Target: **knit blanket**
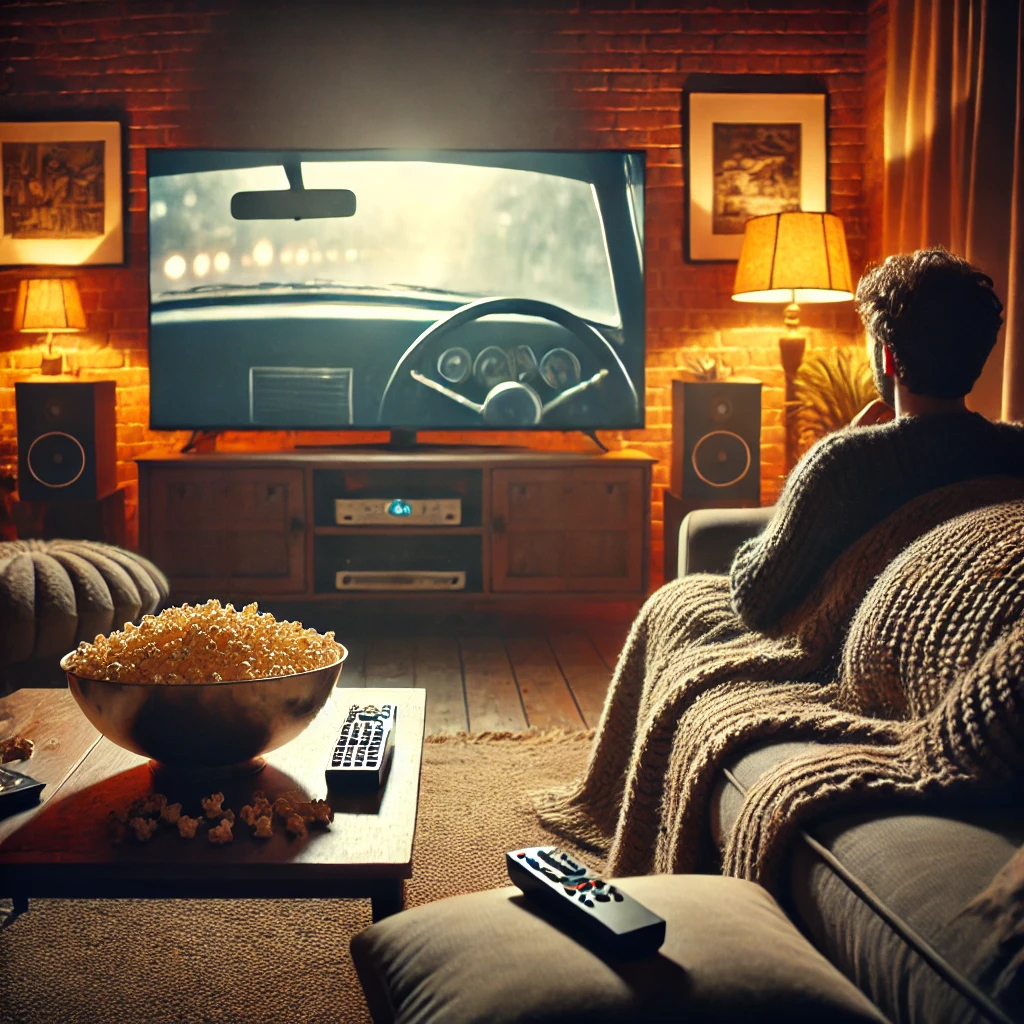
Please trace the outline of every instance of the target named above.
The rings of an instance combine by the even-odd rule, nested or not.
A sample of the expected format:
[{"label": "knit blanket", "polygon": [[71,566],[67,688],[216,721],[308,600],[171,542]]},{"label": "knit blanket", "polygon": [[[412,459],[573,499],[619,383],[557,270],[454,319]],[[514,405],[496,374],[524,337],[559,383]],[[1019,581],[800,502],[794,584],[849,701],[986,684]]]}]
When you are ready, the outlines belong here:
[{"label": "knit blanket", "polygon": [[710,865],[709,799],[723,763],[742,748],[766,738],[825,740],[829,747],[784,762],[761,777],[749,791],[724,851],[724,871],[772,886],[782,851],[800,824],[824,811],[884,797],[920,798],[965,787],[1003,784],[1024,767],[1024,479],[997,476],[954,484],[922,495],[888,516],[838,558],[805,600],[768,633],[748,630],[731,606],[727,576],[694,575],[669,583],[650,598],[634,623],[614,674],[586,772],[571,786],[533,796],[545,826],[607,853],[609,875],[696,871]]}]

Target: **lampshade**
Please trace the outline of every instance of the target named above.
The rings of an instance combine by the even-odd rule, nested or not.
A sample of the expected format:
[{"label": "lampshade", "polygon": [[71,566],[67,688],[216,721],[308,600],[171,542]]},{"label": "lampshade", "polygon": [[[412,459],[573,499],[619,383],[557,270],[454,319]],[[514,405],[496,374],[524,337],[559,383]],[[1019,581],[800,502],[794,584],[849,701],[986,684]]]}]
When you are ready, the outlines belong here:
[{"label": "lampshade", "polygon": [[776,303],[816,303],[845,301],[854,297],[844,229],[840,218],[834,214],[815,212],[790,212],[754,217],[746,221],[741,253],[737,267],[732,298],[737,301]]},{"label": "lampshade", "polygon": [[22,279],[19,284],[14,320],[14,329],[25,332],[70,332],[84,329],[87,325],[76,281],[72,279]]}]

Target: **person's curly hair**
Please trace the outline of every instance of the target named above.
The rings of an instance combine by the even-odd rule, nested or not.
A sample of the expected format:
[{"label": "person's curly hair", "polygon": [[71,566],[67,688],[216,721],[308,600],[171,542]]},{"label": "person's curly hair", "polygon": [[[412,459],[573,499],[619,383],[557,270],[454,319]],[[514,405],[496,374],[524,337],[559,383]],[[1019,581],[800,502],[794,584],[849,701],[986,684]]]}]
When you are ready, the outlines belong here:
[{"label": "person's curly hair", "polygon": [[941,398],[961,398],[972,389],[993,347],[1002,321],[1002,304],[993,290],[993,281],[976,267],[940,246],[888,257],[881,265],[869,267],[861,278],[856,293],[857,310],[875,350],[875,365],[881,365],[881,345],[887,345],[892,353],[897,378],[911,393]]}]

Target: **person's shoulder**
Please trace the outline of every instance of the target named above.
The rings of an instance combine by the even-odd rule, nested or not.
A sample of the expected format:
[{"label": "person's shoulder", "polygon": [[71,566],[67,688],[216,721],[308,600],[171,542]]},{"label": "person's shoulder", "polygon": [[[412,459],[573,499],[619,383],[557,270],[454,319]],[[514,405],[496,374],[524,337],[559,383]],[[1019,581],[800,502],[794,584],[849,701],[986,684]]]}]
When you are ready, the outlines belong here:
[{"label": "person's shoulder", "polygon": [[847,426],[826,435],[814,443],[802,457],[801,464],[818,465],[841,459],[847,454],[862,451],[870,451],[879,447],[884,447],[903,431],[898,419],[890,422],[857,427]]}]

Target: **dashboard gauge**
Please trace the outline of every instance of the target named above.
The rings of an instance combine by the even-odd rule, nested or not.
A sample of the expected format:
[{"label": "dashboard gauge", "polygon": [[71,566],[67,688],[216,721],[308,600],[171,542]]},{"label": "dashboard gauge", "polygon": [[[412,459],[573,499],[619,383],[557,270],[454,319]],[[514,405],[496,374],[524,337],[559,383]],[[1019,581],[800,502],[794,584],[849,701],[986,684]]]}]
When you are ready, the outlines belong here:
[{"label": "dashboard gauge", "polygon": [[538,365],[536,357],[532,349],[524,344],[515,347],[513,354],[515,363],[516,380],[522,383],[534,381],[538,375]]},{"label": "dashboard gauge", "polygon": [[567,349],[563,348],[556,348],[547,352],[540,361],[540,375],[547,384],[557,391],[561,391],[580,383],[581,377],[581,365],[576,355]]},{"label": "dashboard gauge", "polygon": [[473,373],[476,380],[484,387],[489,390],[499,384],[510,381],[515,379],[513,367],[507,354],[501,349],[495,346],[485,347],[478,355],[473,366]]},{"label": "dashboard gauge", "polygon": [[468,351],[461,347],[453,347],[444,351],[439,358],[437,364],[437,372],[445,380],[452,384],[460,384],[466,381],[469,377],[473,367],[472,359]]},{"label": "dashboard gauge", "polygon": [[486,425],[513,429],[535,425],[540,422],[543,411],[541,400],[535,390],[531,386],[515,382],[505,382],[495,387],[486,398],[481,411],[482,419]]}]

